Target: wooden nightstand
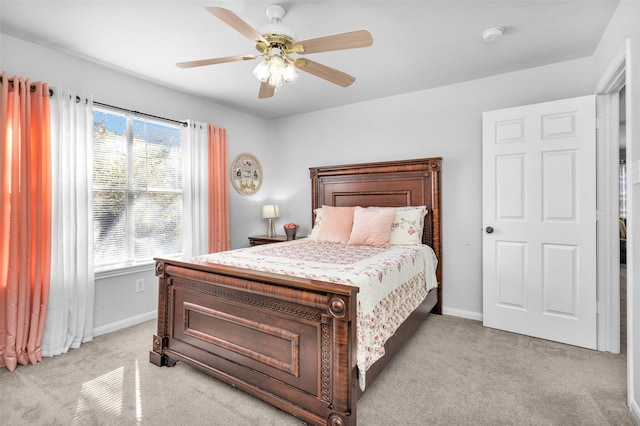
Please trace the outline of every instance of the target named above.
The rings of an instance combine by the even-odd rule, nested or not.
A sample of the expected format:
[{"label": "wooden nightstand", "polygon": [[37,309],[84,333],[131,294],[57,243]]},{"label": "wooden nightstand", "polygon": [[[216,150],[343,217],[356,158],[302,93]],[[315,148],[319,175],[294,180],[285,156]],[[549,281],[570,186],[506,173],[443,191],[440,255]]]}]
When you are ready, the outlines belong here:
[{"label": "wooden nightstand", "polygon": [[258,236],[252,236],[248,237],[251,246],[276,243],[287,241],[286,236],[284,235],[278,235],[271,237],[264,235]]}]

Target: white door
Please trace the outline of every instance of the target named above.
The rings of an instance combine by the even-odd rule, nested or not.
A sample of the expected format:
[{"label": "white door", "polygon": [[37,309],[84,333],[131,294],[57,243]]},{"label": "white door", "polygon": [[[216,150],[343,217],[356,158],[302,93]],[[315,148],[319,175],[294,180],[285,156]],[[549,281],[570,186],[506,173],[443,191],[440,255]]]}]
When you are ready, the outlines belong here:
[{"label": "white door", "polygon": [[589,348],[596,349],[596,157],[595,96],[581,97],[483,113],[483,322],[485,326]]}]

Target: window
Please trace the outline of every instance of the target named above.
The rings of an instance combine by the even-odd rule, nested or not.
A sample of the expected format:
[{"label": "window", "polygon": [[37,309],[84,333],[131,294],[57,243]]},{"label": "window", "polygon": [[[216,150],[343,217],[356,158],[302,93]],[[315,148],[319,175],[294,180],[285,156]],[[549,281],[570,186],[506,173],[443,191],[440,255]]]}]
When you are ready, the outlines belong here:
[{"label": "window", "polygon": [[94,235],[94,264],[96,268],[104,268],[130,265],[151,260],[155,256],[182,253],[182,181],[181,134],[180,127],[165,122],[142,119],[132,114],[104,108],[94,108],[93,152],[93,213]]}]

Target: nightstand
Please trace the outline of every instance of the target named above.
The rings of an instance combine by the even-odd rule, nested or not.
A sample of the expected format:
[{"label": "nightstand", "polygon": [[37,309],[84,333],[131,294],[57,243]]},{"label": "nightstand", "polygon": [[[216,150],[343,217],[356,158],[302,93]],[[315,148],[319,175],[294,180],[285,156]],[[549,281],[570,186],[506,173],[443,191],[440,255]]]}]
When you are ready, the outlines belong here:
[{"label": "nightstand", "polygon": [[258,236],[252,236],[248,237],[251,246],[276,243],[287,241],[286,236],[284,235],[278,235],[271,237],[264,235]]}]

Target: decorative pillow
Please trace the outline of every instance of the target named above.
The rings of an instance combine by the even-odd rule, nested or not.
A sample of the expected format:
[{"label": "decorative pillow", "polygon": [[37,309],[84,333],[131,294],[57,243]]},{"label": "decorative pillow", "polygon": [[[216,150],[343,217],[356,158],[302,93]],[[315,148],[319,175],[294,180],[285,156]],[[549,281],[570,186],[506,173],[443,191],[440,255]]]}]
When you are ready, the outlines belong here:
[{"label": "decorative pillow", "polygon": [[377,247],[388,247],[391,230],[391,226],[394,221],[396,210],[392,208],[368,208],[356,207],[354,213],[353,225],[348,244],[359,245],[365,245]]},{"label": "decorative pillow", "polygon": [[424,224],[424,219],[428,212],[425,205],[417,207],[401,207],[396,209],[396,213],[391,227],[391,231],[389,241],[390,245],[418,245],[422,244],[422,240]]},{"label": "decorative pillow", "polygon": [[322,210],[322,225],[319,230],[318,234],[317,241],[334,242],[347,243],[350,237],[352,228],[355,207],[336,207],[323,205]]},{"label": "decorative pillow", "polygon": [[314,210],[314,212],[315,218],[312,230],[309,236],[309,238],[316,241],[319,233],[322,220],[322,208],[318,208]]}]

